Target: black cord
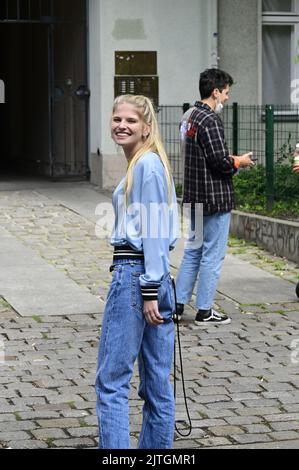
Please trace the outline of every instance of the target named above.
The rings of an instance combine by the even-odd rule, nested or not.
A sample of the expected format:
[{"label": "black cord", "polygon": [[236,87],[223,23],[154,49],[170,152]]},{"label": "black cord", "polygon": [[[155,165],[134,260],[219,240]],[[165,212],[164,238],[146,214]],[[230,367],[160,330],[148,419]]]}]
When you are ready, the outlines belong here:
[{"label": "black cord", "polygon": [[[177,326],[177,333],[179,353],[182,382],[183,393],[185,406],[186,411],[188,419],[188,430],[186,434],[181,432],[183,431],[178,429],[178,421],[175,422],[175,429],[178,434],[182,437],[187,437],[191,435],[192,429],[192,422],[190,416],[187,400],[184,375],[183,366],[182,353],[180,337],[180,333],[178,317],[177,304],[176,288],[174,279],[172,277],[172,282],[174,290],[175,302],[175,313],[176,317],[175,319]],[[176,383],[177,379],[176,372],[176,342],[174,348],[174,396],[176,401]]]}]

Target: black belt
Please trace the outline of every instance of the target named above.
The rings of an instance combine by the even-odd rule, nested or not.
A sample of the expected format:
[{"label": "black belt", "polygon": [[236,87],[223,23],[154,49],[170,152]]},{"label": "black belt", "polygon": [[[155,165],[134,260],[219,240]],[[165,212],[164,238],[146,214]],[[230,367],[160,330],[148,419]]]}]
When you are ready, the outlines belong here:
[{"label": "black belt", "polygon": [[126,259],[133,260],[139,259],[137,260],[144,260],[144,253],[139,251],[134,250],[131,246],[127,245],[123,245],[125,246],[116,246],[114,247],[114,251],[113,262],[117,261],[118,260],[122,260]]}]

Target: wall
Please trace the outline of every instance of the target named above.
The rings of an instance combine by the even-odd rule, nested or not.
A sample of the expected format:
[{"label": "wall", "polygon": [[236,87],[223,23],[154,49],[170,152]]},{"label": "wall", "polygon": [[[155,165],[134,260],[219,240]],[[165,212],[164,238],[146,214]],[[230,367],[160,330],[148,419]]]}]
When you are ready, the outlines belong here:
[{"label": "wall", "polygon": [[[217,0],[189,0],[185,2],[178,0],[109,0],[89,0],[90,77],[91,97],[90,110],[91,132],[91,150],[92,168],[103,160],[107,172],[111,166],[111,174],[107,179],[110,183],[116,175],[117,179],[125,170],[124,159],[117,154],[116,149],[110,137],[109,123],[112,103],[114,98],[114,52],[118,50],[158,51],[159,101],[160,105],[174,105],[195,101],[198,97],[198,81],[200,71],[215,64],[214,50],[215,44],[213,36],[217,28]],[[103,183],[105,188],[106,175],[103,175]]]},{"label": "wall", "polygon": [[258,245],[279,256],[284,257],[299,264],[299,223],[250,214],[237,211],[233,211],[231,226],[231,233],[236,236],[243,238],[249,241],[254,241]]},{"label": "wall", "polygon": [[218,0],[219,7],[218,12],[219,46],[219,67],[230,73],[233,77],[236,83],[232,90],[231,97],[231,102],[235,101],[241,104],[261,104],[261,0]]}]

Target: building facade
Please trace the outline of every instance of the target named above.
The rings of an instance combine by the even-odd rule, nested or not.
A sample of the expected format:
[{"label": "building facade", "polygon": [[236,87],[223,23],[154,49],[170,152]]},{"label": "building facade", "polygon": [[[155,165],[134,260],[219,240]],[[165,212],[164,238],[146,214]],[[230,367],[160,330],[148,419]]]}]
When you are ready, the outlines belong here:
[{"label": "building facade", "polygon": [[[185,2],[178,0],[104,0],[89,0],[90,85],[91,89],[90,110],[90,146],[92,182],[100,184],[103,188],[110,188],[124,171],[126,163],[120,156],[110,137],[109,123],[112,103],[116,94],[124,93],[148,93],[158,105],[175,105],[194,100],[198,95],[198,79],[200,70],[210,66],[217,66],[217,0],[189,0]],[[125,67],[129,63],[133,63],[131,67]],[[120,62],[125,62],[124,66]]]},{"label": "building facade", "polygon": [[90,177],[91,181],[104,189],[113,188],[125,170],[126,162],[111,140],[109,126],[112,103],[116,95],[123,93],[140,93],[148,95],[158,105],[178,105],[198,99],[198,74],[206,68],[219,66],[232,74],[236,82],[230,100],[245,104],[291,104],[298,88],[299,46],[299,0],[153,0],[34,0],[0,0],[0,73],[1,95],[5,94],[5,103],[0,103],[1,159],[4,166],[56,178],[67,177]]}]

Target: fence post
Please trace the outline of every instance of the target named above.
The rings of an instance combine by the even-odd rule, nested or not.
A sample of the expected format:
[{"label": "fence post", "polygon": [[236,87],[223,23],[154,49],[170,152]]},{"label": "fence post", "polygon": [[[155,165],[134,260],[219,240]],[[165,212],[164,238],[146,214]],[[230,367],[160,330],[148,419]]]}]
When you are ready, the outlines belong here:
[{"label": "fence post", "polygon": [[238,103],[234,102],[233,105],[233,155],[238,155],[239,137],[239,114]]},{"label": "fence post", "polygon": [[266,157],[266,188],[267,208],[268,212],[272,210],[274,205],[274,107],[271,105],[266,105],[266,147],[265,151]]},{"label": "fence post", "polygon": [[184,113],[188,111],[190,107],[190,103],[183,103],[182,110],[183,108],[183,113],[186,114]]}]

